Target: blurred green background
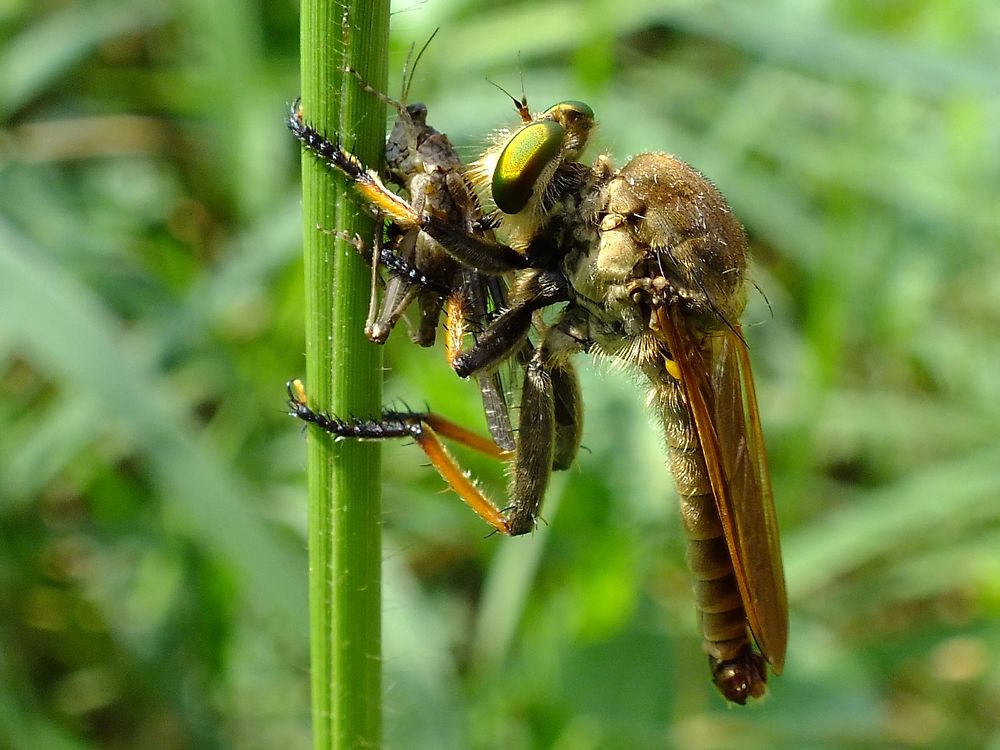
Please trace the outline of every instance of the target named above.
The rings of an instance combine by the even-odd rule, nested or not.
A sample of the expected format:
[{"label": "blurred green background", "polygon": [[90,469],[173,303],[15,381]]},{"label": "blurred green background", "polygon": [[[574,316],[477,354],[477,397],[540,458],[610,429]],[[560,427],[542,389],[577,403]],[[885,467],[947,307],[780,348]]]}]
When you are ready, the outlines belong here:
[{"label": "blurred green background", "polygon": [[[394,16],[390,93],[397,93],[406,49],[442,28],[418,67],[410,98],[427,102],[431,121],[472,158],[491,129],[516,120],[511,105],[485,78],[527,95],[536,109],[570,97],[591,103],[602,125],[589,154],[671,150],[718,183],[751,234],[758,287],[746,317],[783,534],[793,629],[785,672],[762,705],[730,710],[715,693],[699,645],[671,478],[641,393],[626,376],[580,358],[588,414],[579,465],[556,478],[543,513],[548,524],[530,538],[500,539],[450,496],[412,444],[385,449],[385,637],[386,737],[389,748],[1000,748],[1000,209],[1000,5],[990,0],[926,0],[477,2],[401,0]],[[304,372],[298,151],[281,120],[298,87],[296,3],[10,0],[0,7],[0,748],[287,748],[309,746],[304,463],[302,430],[283,413],[283,381]],[[387,397],[436,408],[484,430],[476,386],[453,377],[439,351],[412,347],[401,328],[386,345]],[[467,462],[499,496],[503,470],[471,456]]]}]

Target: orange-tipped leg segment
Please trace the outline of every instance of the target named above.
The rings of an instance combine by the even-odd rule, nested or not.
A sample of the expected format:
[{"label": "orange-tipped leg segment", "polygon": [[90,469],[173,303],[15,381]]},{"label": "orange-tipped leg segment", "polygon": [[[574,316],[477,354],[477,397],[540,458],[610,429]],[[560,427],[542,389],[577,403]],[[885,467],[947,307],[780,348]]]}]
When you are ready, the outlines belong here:
[{"label": "orange-tipped leg segment", "polygon": [[417,227],[420,223],[420,217],[410,205],[386,188],[377,174],[364,168],[357,158],[342,148],[339,142],[329,139],[303,120],[299,101],[297,99],[291,106],[287,123],[294,136],[313,154],[331,167],[343,173],[353,181],[357,190],[377,211],[405,229]]},{"label": "orange-tipped leg segment", "polygon": [[[428,457],[435,468],[459,497],[478,515],[498,531],[506,535],[510,535],[510,526],[496,506],[481,492],[475,483],[461,468],[427,422],[421,419],[416,426],[413,437]],[[418,419],[426,415],[413,415]]]},{"label": "orange-tipped leg segment", "polygon": [[441,416],[431,413],[421,414],[424,424],[435,432],[448,439],[463,445],[491,458],[504,461],[513,459],[513,453],[505,450],[496,445],[492,440],[470,431],[458,424]]}]

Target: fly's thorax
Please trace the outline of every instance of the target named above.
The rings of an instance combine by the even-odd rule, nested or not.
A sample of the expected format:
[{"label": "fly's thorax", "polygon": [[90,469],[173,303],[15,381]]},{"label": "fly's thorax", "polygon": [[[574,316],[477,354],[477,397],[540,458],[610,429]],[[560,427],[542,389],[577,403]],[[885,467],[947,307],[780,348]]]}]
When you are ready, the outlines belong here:
[{"label": "fly's thorax", "polygon": [[640,319],[641,314],[632,301],[628,285],[636,275],[636,270],[650,254],[649,247],[638,240],[633,229],[629,208],[639,209],[640,205],[624,206],[623,182],[606,155],[600,155],[591,170],[591,184],[579,208],[583,227],[590,231],[591,241],[585,247],[585,252],[567,258],[567,272],[578,295],[593,301],[595,309],[594,315],[603,321],[601,328],[607,332],[607,346],[613,349],[618,345],[612,339],[639,335],[646,327],[646,321]]},{"label": "fly's thorax", "polygon": [[705,315],[706,331],[738,321],[745,304],[744,284],[747,260],[747,243],[742,227],[715,186],[692,167],[672,156],[656,152],[637,155],[610,180],[603,194],[600,250],[594,264],[595,274],[611,283],[625,274],[638,278],[645,276],[663,276],[675,292],[687,300],[695,316]]},{"label": "fly's thorax", "polygon": [[570,280],[579,275],[578,269],[581,264],[585,264],[598,245],[599,235],[596,219],[594,195],[600,190],[594,181],[595,174],[588,167],[577,162],[564,162],[550,183],[550,196],[545,202],[545,211],[535,228],[525,251],[535,264],[547,267],[558,267]]},{"label": "fly's thorax", "polygon": [[673,157],[658,152],[636,156],[620,171],[613,170],[607,157],[600,157],[592,169],[592,188],[581,205],[581,213],[591,215],[587,225],[596,229],[596,240],[567,271],[577,295],[596,302],[592,309],[594,338],[600,349],[640,367],[663,365],[662,339],[651,331],[649,297],[633,295],[638,281],[662,278],[666,283],[662,286],[685,299],[692,327],[707,334],[737,322],[745,303],[746,242],[742,229],[716,188],[693,168]]}]

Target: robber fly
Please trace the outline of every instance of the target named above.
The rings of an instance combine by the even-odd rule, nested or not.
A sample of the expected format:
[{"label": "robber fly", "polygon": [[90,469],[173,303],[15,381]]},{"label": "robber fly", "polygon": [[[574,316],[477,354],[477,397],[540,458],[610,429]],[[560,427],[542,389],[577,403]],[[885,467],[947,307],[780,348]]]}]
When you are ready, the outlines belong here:
[{"label": "robber fly", "polygon": [[[594,124],[593,110],[579,101],[564,101],[532,117],[524,100],[516,101],[523,122],[511,131],[501,131],[468,174],[505,243],[408,204],[341,151],[314,149],[350,177],[364,196],[404,232],[418,227],[459,263],[486,278],[511,277],[509,306],[489,322],[472,347],[455,357],[452,367],[463,377],[484,373],[510,358],[524,358],[518,433],[514,451],[503,451],[434,414],[386,412],[379,421],[343,420],[310,410],[302,385],[294,380],[289,389],[291,414],[337,436],[363,439],[414,438],[452,489],[496,530],[511,536],[533,530],[552,470],[566,469],[576,457],[582,433],[582,404],[572,356],[580,352],[619,358],[648,379],[651,406],[661,420],[680,502],[697,605],[713,680],[727,700],[742,704],[765,693],[768,670],[782,672],[787,640],[787,605],[776,518],[748,354],[738,321],[746,303],[747,243],[742,227],[715,186],[686,163],[664,153],[640,153],[619,170],[602,154],[591,167],[578,161]],[[438,438],[439,434],[511,462],[509,501],[501,511],[463,473]],[[562,306],[550,325],[540,326],[535,313],[556,304]],[[539,330],[539,340],[526,349],[531,331]]]},{"label": "robber fly", "polygon": [[[442,311],[446,312],[446,354],[453,364],[468,333],[476,336],[483,323],[507,305],[507,288],[503,277],[483,275],[453,258],[432,238],[414,225],[406,227],[391,223],[387,226],[388,244],[384,244],[380,233],[370,254],[361,240],[351,241],[372,263],[372,290],[365,332],[371,341],[383,345],[408,308],[416,301],[420,320],[412,338],[418,346],[433,346]],[[432,215],[461,228],[466,233],[493,239],[489,223],[485,221],[478,201],[463,176],[461,160],[446,134],[441,133],[427,123],[427,107],[421,102],[406,104],[414,69],[436,33],[436,30],[413,59],[412,48],[403,72],[402,98],[398,101],[369,86],[353,68],[344,71],[354,76],[362,88],[396,110],[397,117],[385,144],[385,181],[405,192],[414,213]],[[497,372],[476,373],[492,439],[505,450],[513,450],[515,443],[509,417],[506,390]],[[360,169],[356,159],[304,122],[297,100],[292,107],[287,124],[302,144],[336,168],[347,172],[332,154],[337,153]],[[379,303],[377,277],[379,265],[388,270],[384,293]],[[377,174],[372,176],[376,185],[385,190]]]}]

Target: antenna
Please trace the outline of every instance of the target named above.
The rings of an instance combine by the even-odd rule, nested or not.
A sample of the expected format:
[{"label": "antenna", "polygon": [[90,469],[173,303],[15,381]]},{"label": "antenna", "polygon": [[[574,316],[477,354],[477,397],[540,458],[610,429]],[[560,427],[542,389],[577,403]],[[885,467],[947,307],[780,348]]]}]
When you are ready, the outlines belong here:
[{"label": "antenna", "polygon": [[522,98],[519,100],[498,84],[487,78],[486,81],[499,90],[512,100],[517,111],[524,123],[531,123],[532,117],[528,109],[527,97],[523,93],[523,77],[522,80]]},{"label": "antenna", "polygon": [[403,71],[402,78],[403,76],[402,101],[405,105],[408,99],[409,88],[412,82],[416,67],[424,53],[427,49],[434,38],[440,30],[439,26],[432,33],[423,45],[413,60],[411,65],[411,58],[413,54],[414,45],[411,45]]}]

